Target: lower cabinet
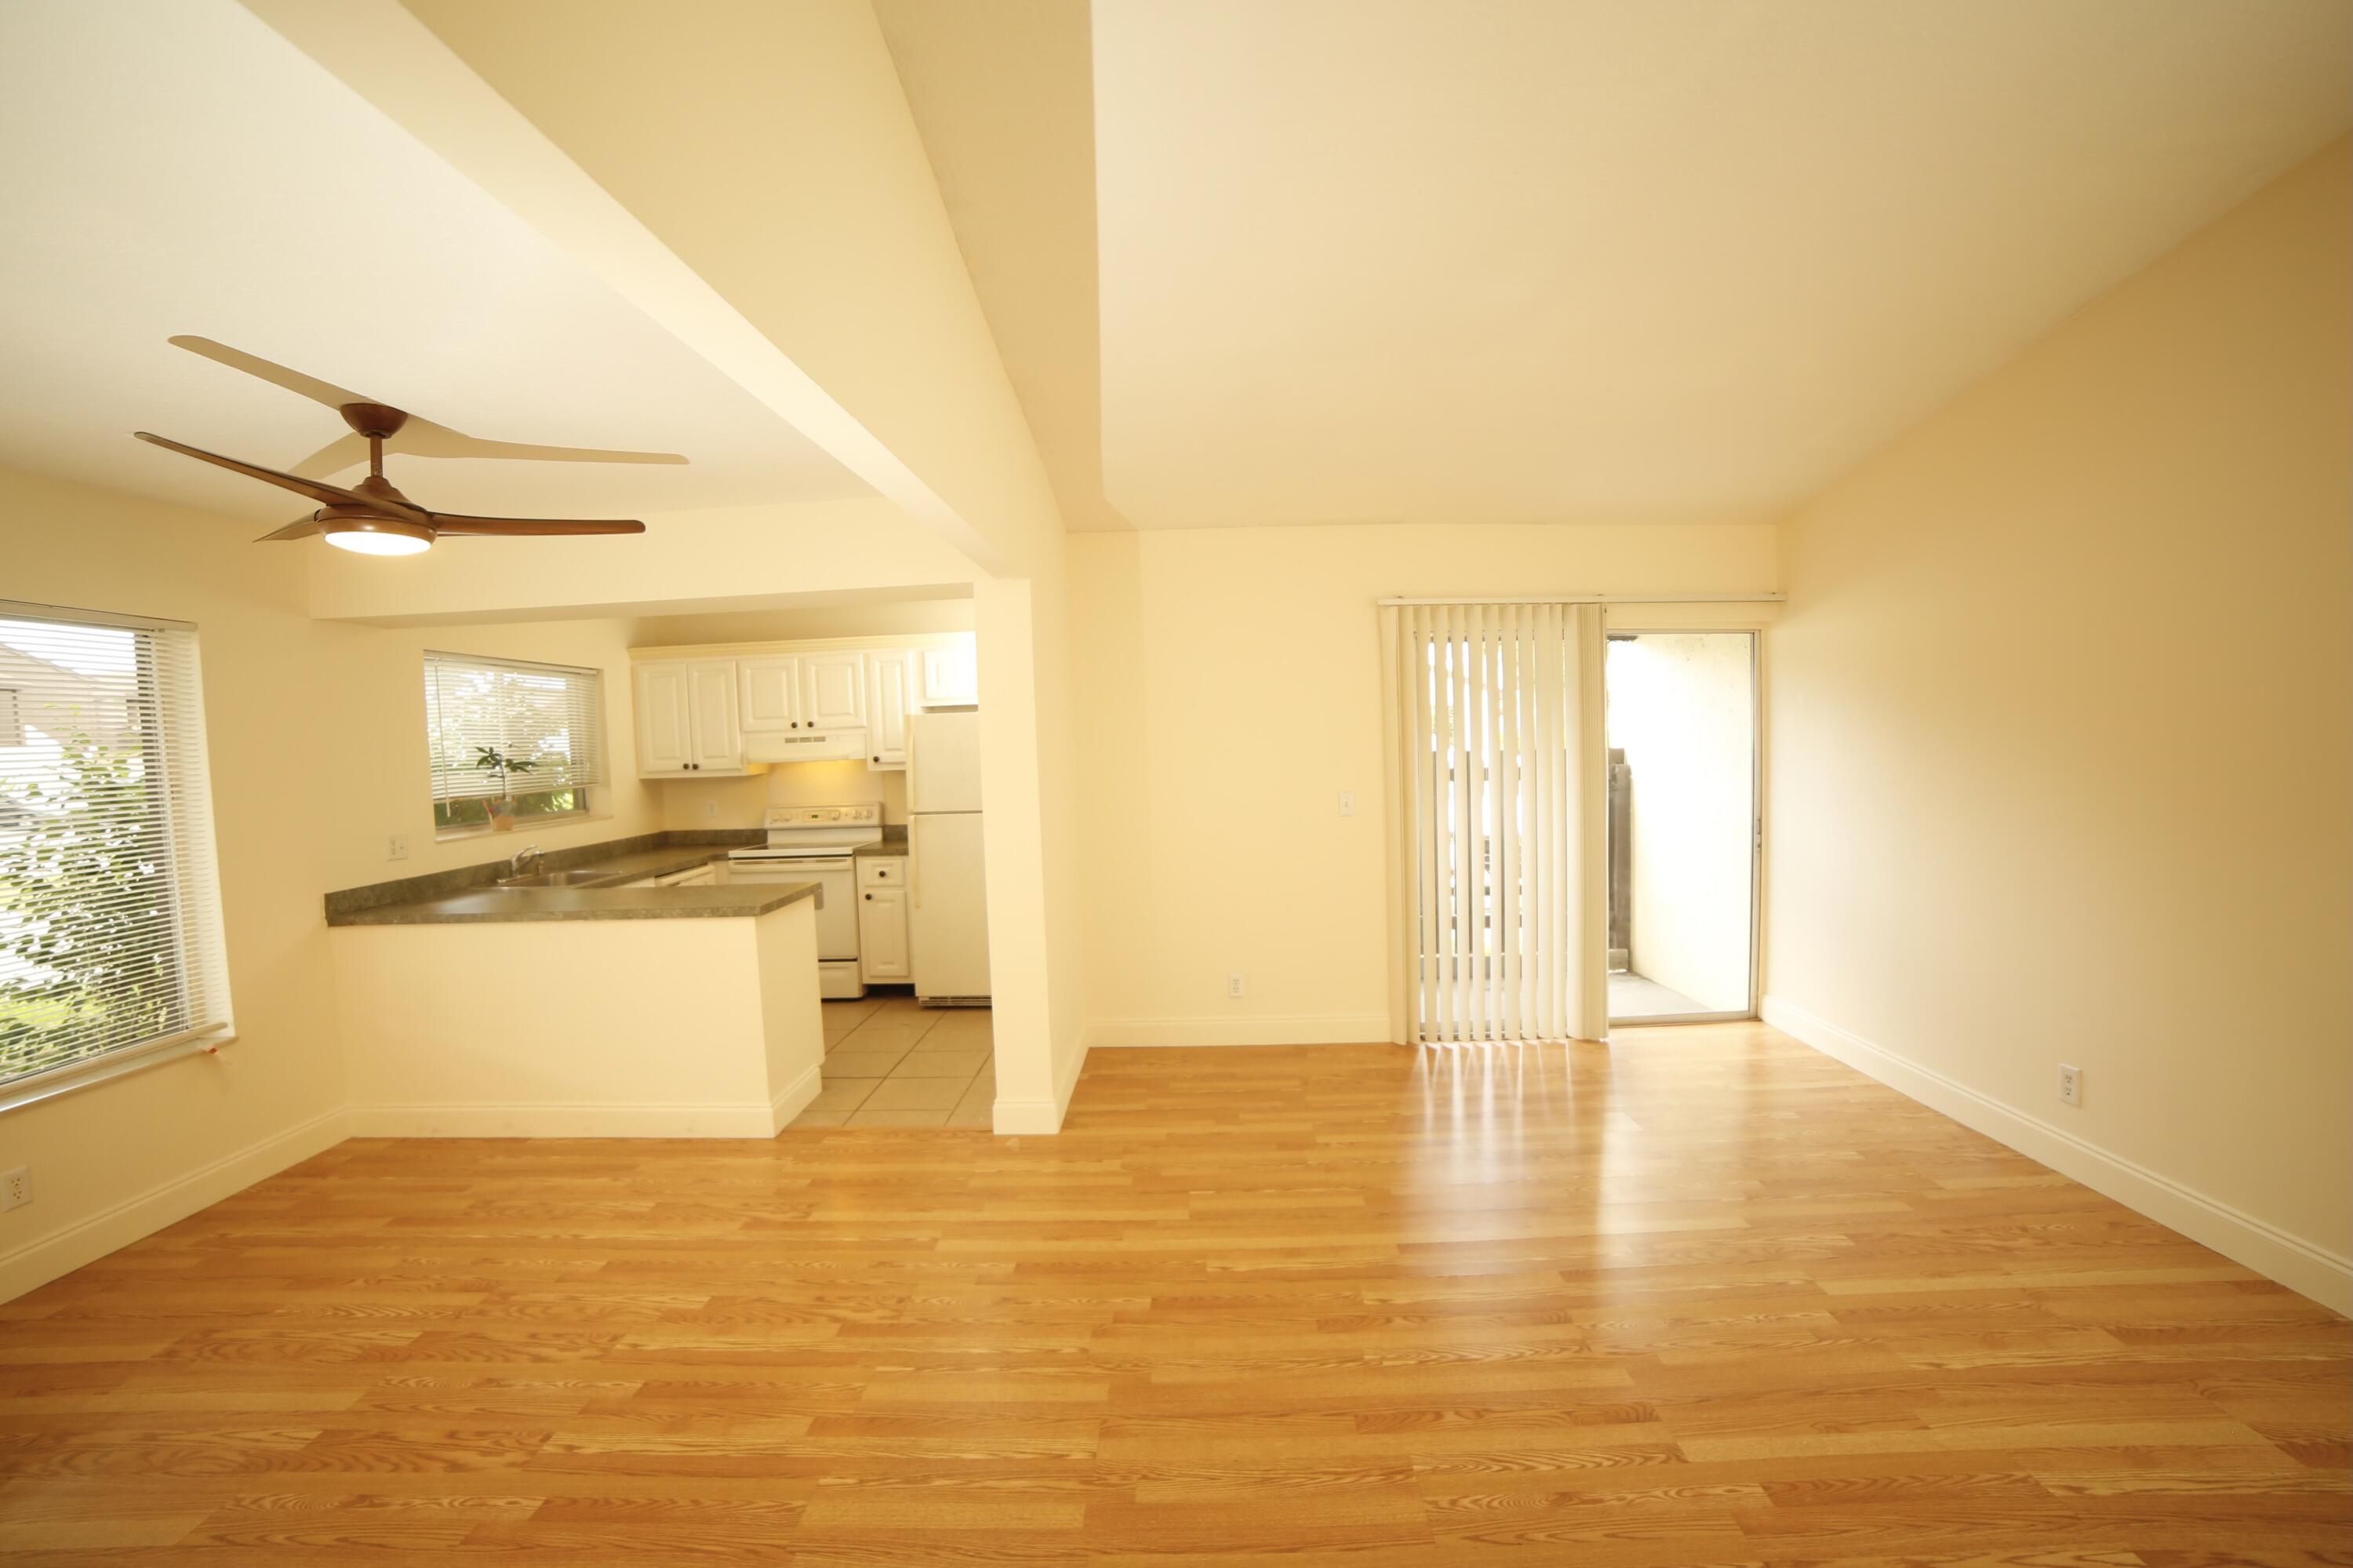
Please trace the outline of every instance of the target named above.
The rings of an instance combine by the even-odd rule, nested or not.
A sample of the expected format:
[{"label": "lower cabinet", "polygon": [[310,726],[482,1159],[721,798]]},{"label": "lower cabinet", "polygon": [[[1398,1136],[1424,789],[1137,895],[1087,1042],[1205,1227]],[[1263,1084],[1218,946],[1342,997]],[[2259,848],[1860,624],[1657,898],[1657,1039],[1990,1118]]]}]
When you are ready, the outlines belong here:
[{"label": "lower cabinet", "polygon": [[858,860],[859,893],[860,969],[867,982],[903,982],[912,980],[912,963],[909,950],[904,857],[871,855]]}]

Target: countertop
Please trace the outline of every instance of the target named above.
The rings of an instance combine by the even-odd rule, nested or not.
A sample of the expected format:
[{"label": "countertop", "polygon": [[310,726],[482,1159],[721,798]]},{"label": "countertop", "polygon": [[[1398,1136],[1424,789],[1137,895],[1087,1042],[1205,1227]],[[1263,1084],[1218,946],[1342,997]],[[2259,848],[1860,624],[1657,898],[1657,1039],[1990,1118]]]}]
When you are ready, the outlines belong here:
[{"label": "countertop", "polygon": [[487,889],[424,901],[389,905],[329,917],[331,926],[360,926],[756,916],[821,894],[818,884],[813,882],[670,887],[578,886],[556,888]]},{"label": "countertop", "polygon": [[503,888],[492,885],[504,865],[495,863],[334,893],[326,897],[326,922],[333,927],[463,923],[757,916],[820,893],[816,882],[673,887],[626,887],[622,884],[688,870],[724,858],[735,842],[759,839],[754,835],[691,835],[705,842],[649,842],[652,835],[563,851],[546,856],[546,870],[596,871],[596,883],[560,887]]},{"label": "countertop", "polygon": [[864,858],[879,856],[905,857],[908,853],[908,840],[902,835],[895,838],[887,838],[881,842],[860,846],[853,851],[853,858]]}]

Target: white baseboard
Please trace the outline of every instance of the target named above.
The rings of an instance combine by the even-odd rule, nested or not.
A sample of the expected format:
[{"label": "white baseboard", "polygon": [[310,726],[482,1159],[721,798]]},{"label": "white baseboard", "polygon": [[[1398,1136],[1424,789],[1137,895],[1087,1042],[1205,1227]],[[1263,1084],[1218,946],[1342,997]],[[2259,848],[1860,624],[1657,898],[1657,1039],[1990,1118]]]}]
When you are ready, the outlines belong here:
[{"label": "white baseboard", "polygon": [[340,1107],[145,1191],[102,1212],[0,1255],[0,1302],[12,1298],[154,1233],[343,1141],[348,1136],[346,1111]]},{"label": "white baseboard", "polygon": [[414,1138],[574,1138],[770,1139],[778,1130],[774,1119],[782,1097],[776,1102],[627,1105],[604,1103],[471,1103],[355,1105],[349,1109],[352,1137]]},{"label": "white baseboard", "polygon": [[773,1137],[788,1124],[817,1097],[822,1087],[821,1061],[812,1065],[790,1082],[772,1101],[769,1135]]},{"label": "white baseboard", "polygon": [[1272,1045],[1388,1043],[1392,1034],[1388,1014],[1385,1012],[1097,1019],[1087,1025],[1087,1044],[1092,1047],[1128,1048],[1136,1047]]},{"label": "white baseboard", "polygon": [[1840,1027],[1779,997],[1767,996],[1759,1012],[1764,1021],[1855,1070],[2335,1310],[2353,1316],[2353,1260],[2280,1230],[2257,1218],[1982,1093]]}]

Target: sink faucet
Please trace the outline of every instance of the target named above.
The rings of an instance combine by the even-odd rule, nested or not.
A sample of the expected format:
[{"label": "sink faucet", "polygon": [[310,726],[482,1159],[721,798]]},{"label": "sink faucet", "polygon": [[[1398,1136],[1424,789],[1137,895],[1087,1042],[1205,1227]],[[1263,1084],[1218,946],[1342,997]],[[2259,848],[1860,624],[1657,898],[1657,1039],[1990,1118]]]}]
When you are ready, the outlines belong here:
[{"label": "sink faucet", "polygon": [[527,845],[515,853],[509,861],[509,877],[519,877],[524,874],[525,863],[529,861],[535,870],[541,859],[541,853],[535,845]]}]

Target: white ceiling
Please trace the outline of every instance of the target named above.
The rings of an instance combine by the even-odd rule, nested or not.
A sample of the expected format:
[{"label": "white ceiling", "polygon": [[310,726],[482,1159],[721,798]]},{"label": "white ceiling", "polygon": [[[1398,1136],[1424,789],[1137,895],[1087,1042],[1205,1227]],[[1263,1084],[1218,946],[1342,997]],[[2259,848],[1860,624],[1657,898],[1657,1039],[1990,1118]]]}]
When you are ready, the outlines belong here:
[{"label": "white ceiling", "polygon": [[[1096,0],[1092,12],[1100,282],[1101,487],[1130,524],[1175,526],[1345,521],[1559,521],[1773,517],[2104,291],[2347,127],[2353,10],[2341,0]],[[1019,269],[976,265],[1001,337]],[[946,179],[951,212],[987,196]]]},{"label": "white ceiling", "polygon": [[444,511],[590,517],[871,493],[860,482],[230,0],[10,0],[0,12],[0,462],[277,523],[308,510],[301,499],[128,439],[139,428],[282,470],[344,431],[332,410],[165,344],[175,334],[209,337],[476,436],[514,441],[684,453],[686,467],[392,457],[390,476],[416,499]]}]

